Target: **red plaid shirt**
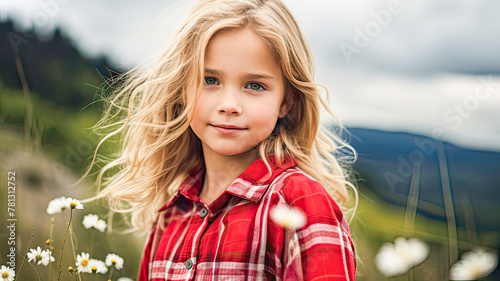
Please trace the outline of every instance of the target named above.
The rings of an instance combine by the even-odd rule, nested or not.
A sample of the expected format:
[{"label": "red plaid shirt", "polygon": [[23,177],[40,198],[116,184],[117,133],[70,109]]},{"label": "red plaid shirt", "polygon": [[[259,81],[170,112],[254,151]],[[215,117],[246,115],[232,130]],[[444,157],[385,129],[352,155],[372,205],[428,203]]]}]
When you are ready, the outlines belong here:
[{"label": "red plaid shirt", "polygon": [[[279,166],[274,165],[271,158],[272,174],[269,178],[268,170],[261,158],[251,164],[209,207],[198,198],[204,175],[204,168],[201,167],[191,173],[175,194],[159,211],[164,218],[164,231],[159,225],[158,221],[154,224],[144,251],[139,271],[138,281],[179,280],[354,280],[356,267],[355,251],[353,246],[347,221],[335,201],[322,185],[299,169],[293,159],[289,159]],[[307,223],[299,229],[285,229],[273,222],[269,214],[270,209],[278,205],[299,208],[306,214]]]}]

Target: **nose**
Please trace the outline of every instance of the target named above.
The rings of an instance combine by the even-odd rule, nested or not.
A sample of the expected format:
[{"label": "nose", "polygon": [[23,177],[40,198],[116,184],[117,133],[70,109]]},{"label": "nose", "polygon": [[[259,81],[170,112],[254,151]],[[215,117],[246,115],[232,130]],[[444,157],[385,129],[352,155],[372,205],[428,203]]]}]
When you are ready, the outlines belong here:
[{"label": "nose", "polygon": [[223,91],[225,90],[221,91],[221,98],[218,105],[217,106],[217,110],[219,114],[226,115],[233,115],[237,116],[241,115],[242,111],[242,109],[239,102],[238,95],[237,91],[227,89],[229,90]]}]

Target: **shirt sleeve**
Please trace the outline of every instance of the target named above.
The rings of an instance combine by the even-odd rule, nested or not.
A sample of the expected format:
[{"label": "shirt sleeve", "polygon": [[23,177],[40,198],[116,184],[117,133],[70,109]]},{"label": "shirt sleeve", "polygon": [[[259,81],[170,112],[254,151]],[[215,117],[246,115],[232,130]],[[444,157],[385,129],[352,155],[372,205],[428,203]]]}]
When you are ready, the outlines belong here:
[{"label": "shirt sleeve", "polygon": [[296,230],[285,230],[285,242],[283,280],[293,280],[299,278],[305,280],[355,280],[356,268],[356,258],[348,224],[339,207],[332,197],[320,183],[303,175],[291,175],[289,180],[280,191],[289,205],[303,211],[307,220],[304,226]]}]

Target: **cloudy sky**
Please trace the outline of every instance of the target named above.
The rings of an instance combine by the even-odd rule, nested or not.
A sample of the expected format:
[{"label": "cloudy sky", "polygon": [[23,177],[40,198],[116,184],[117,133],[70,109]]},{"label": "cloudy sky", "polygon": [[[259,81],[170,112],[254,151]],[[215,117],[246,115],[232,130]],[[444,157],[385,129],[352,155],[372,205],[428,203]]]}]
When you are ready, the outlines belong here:
[{"label": "cloudy sky", "polygon": [[[284,0],[295,15],[311,45],[315,56],[318,81],[329,88],[331,108],[347,127],[360,127],[411,132],[440,138],[463,147],[500,151],[500,0],[427,0],[413,1],[379,0],[340,1],[328,0],[296,0]],[[128,0],[1,0],[0,5],[0,20],[14,19],[20,28],[34,27],[42,33],[49,34],[56,25],[80,47],[86,56],[108,55],[115,65],[129,67],[156,55],[185,14],[192,1]]]}]

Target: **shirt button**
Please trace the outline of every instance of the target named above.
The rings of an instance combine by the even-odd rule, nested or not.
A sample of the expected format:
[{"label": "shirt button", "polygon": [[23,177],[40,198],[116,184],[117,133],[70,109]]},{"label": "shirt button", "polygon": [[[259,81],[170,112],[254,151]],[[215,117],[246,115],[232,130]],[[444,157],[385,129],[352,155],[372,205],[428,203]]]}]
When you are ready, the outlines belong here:
[{"label": "shirt button", "polygon": [[193,267],[193,263],[191,259],[188,259],[185,263],[185,265],[188,270],[192,268]]},{"label": "shirt button", "polygon": [[200,211],[199,217],[200,216],[202,218],[203,218],[208,214],[208,210],[206,208],[202,208]]}]

